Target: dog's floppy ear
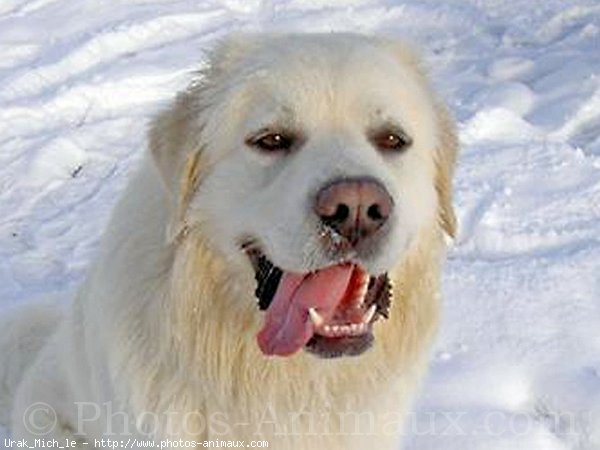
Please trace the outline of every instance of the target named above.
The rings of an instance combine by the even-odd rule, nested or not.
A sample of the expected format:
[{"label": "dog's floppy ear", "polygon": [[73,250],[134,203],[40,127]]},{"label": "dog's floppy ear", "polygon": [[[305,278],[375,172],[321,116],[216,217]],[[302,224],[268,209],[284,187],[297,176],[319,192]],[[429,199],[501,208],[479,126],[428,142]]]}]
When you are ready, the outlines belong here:
[{"label": "dog's floppy ear", "polygon": [[435,185],[438,197],[439,207],[439,216],[440,224],[447,235],[452,238],[456,238],[457,226],[457,221],[452,202],[452,191],[454,170],[458,153],[458,141],[453,120],[450,115],[445,106],[437,101],[436,109],[439,133],[438,140],[439,142],[435,152],[436,176]]},{"label": "dog's floppy ear", "polygon": [[186,156],[194,150],[194,144],[199,146],[200,128],[199,124],[194,124],[193,120],[200,120],[197,116],[198,110],[195,100],[190,92],[186,91],[178,94],[173,104],[163,111],[151,122],[149,132],[149,147],[155,163],[167,190],[173,197],[177,197],[179,176],[183,167]]},{"label": "dog's floppy ear", "polygon": [[[438,198],[439,211],[438,216],[443,231],[451,238],[455,238],[457,230],[457,222],[452,202],[452,182],[458,151],[458,141],[453,120],[443,104],[431,93],[431,100],[433,100],[438,131],[438,143],[435,153],[436,174],[435,185]],[[404,66],[409,67],[415,74],[426,92],[433,92],[428,82],[427,72],[417,52],[410,46],[395,39],[383,39],[379,42],[394,54]]]},{"label": "dog's floppy ear", "polygon": [[175,239],[186,229],[185,221],[185,213],[191,197],[198,185],[200,178],[200,161],[202,154],[201,124],[200,119],[199,94],[198,89],[193,87],[177,95],[172,105],[157,116],[151,123],[149,133],[149,147],[154,161],[173,205],[171,221],[167,233],[169,242]]},{"label": "dog's floppy ear", "polygon": [[223,82],[227,73],[234,70],[234,65],[243,57],[245,50],[254,40],[251,36],[233,35],[219,43],[208,54],[206,67],[195,75],[195,78],[186,90],[178,94],[173,103],[151,122],[149,133],[149,147],[154,161],[174,206],[168,232],[168,240],[173,241],[186,230],[185,215],[192,196],[201,181],[201,170],[206,167],[203,149],[203,127],[207,105],[213,102],[211,95],[217,81]]}]

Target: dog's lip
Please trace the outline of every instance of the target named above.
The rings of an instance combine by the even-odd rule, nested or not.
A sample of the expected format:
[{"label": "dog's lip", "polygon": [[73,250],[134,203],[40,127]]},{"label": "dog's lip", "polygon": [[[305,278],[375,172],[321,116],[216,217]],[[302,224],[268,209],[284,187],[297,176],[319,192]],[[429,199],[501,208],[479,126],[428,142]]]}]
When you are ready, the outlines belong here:
[{"label": "dog's lip", "polygon": [[[342,265],[350,265],[354,267],[353,278],[346,293],[334,313],[329,313],[324,319],[317,308],[308,307],[306,311],[306,320],[312,322],[313,336],[305,346],[305,350],[322,357],[350,356],[360,354],[370,348],[374,338],[372,332],[373,324],[381,318],[388,318],[392,292],[391,283],[386,273],[375,276],[371,275],[358,264],[350,260],[336,262],[324,268],[299,274],[302,282],[319,271]],[[247,254],[254,269],[257,286],[255,293],[260,310],[268,310],[270,306],[284,271],[271,262],[254,240],[241,245],[242,250]],[[345,305],[356,300],[356,304]]]},{"label": "dog's lip", "polygon": [[332,338],[328,338],[315,334],[305,346],[306,351],[319,357],[329,359],[344,356],[357,356],[362,354],[372,347],[375,338],[371,330],[370,332],[354,337]]}]

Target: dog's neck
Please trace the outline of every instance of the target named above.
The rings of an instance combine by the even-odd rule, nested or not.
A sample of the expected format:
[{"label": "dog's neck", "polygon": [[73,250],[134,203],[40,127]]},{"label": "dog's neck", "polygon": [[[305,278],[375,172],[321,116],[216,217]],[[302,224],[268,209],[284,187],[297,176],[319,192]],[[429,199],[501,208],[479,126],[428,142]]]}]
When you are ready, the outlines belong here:
[{"label": "dog's neck", "polygon": [[[227,405],[236,405],[236,411],[225,412],[247,418],[261,418],[265,411],[252,411],[246,399],[259,398],[278,411],[321,410],[328,405],[355,405],[365,405],[392,389],[391,383],[401,375],[412,379],[419,377],[422,366],[416,361],[430,343],[437,324],[438,266],[431,266],[431,252],[438,254],[442,246],[441,233],[435,230],[425,231],[402,265],[390,273],[396,286],[389,320],[375,324],[375,346],[361,357],[324,360],[304,352],[285,358],[269,358],[260,353],[255,337],[263,320],[253,296],[254,282],[251,271],[233,277],[224,259],[211,250],[199,233],[192,230],[178,245],[170,278],[170,288],[161,305],[154,305],[163,311],[161,323],[152,325],[160,327],[166,344],[156,349],[154,355],[146,354],[143,361],[137,361],[137,366],[146,366],[146,374],[159,386],[169,385],[174,389],[167,394],[152,388],[152,381],[137,385],[139,404],[133,406],[144,411],[204,411],[219,407],[211,404],[211,399],[228,399]],[[307,398],[305,385],[311,385],[311,395]],[[149,392],[160,393],[160,397],[150,397]],[[164,378],[170,378],[169,383],[164,384]]]}]

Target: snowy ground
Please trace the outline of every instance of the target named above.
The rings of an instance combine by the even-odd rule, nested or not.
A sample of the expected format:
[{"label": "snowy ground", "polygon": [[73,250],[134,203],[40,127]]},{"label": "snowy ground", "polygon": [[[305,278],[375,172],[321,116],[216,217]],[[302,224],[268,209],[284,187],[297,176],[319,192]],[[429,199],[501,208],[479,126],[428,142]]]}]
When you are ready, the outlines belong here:
[{"label": "snowy ground", "polygon": [[353,30],[406,35],[423,48],[436,83],[447,99],[460,124],[463,151],[456,183],[457,203],[462,230],[445,271],[445,315],[429,378],[404,440],[411,450],[527,450],[600,449],[600,140],[600,4],[595,0],[406,0],[313,0],[309,1],[229,0],[136,0],[105,2],[90,0],[0,0],[0,303],[3,309],[47,290],[71,288],[81,281],[113,203],[144,146],[145,123],[154,111],[188,80],[188,71],[198,67],[204,46],[231,30]]}]

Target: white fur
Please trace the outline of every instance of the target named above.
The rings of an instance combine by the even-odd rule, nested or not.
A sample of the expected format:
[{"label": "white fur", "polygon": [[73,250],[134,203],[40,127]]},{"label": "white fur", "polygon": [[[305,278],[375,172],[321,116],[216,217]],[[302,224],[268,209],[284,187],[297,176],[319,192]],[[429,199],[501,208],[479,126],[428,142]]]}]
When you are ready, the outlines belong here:
[{"label": "white fur", "polygon": [[[101,251],[77,297],[55,332],[41,311],[23,312],[28,319],[13,322],[17,335],[30,334],[36,342],[26,353],[39,351],[34,362],[27,363],[20,347],[0,329],[2,355],[11,355],[0,376],[14,380],[0,388],[0,409],[12,408],[11,432],[15,438],[35,438],[23,417],[32,403],[45,402],[56,412],[57,423],[44,438],[76,436],[89,441],[106,436],[202,439],[268,439],[274,449],[335,449],[394,448],[397,430],[386,429],[381,415],[400,423],[423,371],[426,352],[436,327],[439,259],[443,256],[443,231],[452,234],[454,225],[449,190],[456,146],[450,122],[429,89],[414,54],[396,42],[353,35],[247,36],[229,39],[215,50],[209,67],[152,126],[151,151],[119,202],[101,245]],[[264,358],[257,350],[254,338],[262,317],[253,300],[253,275],[247,259],[239,250],[240,238],[249,235],[259,238],[273,262],[287,270],[308,271],[331,264],[318,242],[311,202],[317,189],[336,176],[366,176],[380,179],[394,199],[393,228],[381,251],[361,262],[374,275],[388,270],[399,285],[390,321],[376,324],[376,347],[356,359],[320,360],[302,352],[285,360]],[[331,426],[335,433],[311,435],[303,418],[300,436],[239,428],[227,429],[227,433],[181,430],[183,416],[223,413],[228,419],[256,423],[262,413],[274,412],[278,419],[292,411],[319,414],[355,411],[376,415],[375,434],[343,435],[330,415],[316,422]],[[243,144],[248,134],[274,123],[283,123],[301,130],[306,142],[293,156],[263,155]],[[414,145],[402,155],[382,155],[365,138],[365,131],[383,120],[398,122],[414,138]],[[108,416],[106,405],[144,427],[131,429]],[[92,407],[76,403],[96,404],[103,410],[97,420],[88,420]],[[145,412],[160,418],[156,429],[140,418]]]}]

